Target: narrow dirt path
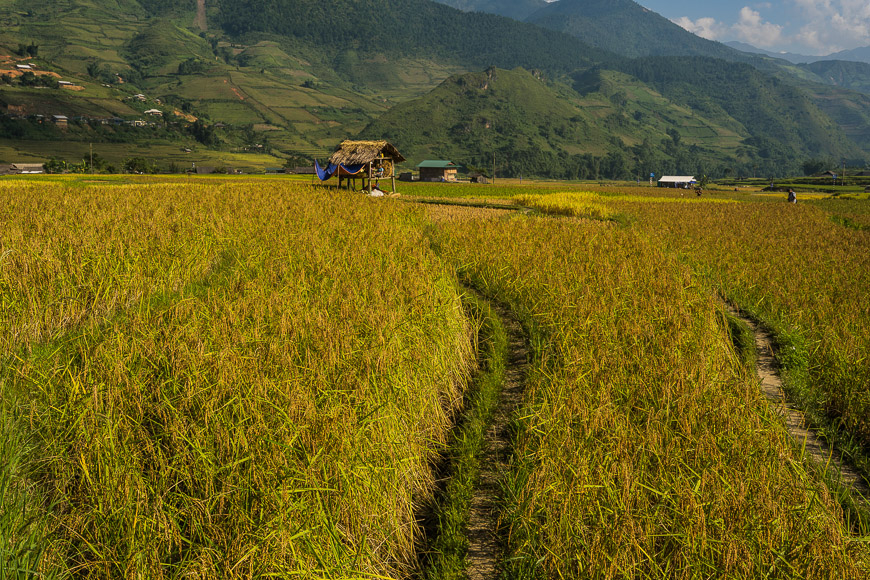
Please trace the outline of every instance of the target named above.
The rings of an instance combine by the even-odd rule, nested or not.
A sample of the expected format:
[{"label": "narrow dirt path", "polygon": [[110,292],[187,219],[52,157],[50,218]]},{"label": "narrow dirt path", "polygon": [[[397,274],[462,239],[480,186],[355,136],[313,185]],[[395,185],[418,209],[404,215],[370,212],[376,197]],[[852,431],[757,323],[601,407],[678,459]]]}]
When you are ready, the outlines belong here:
[{"label": "narrow dirt path", "polygon": [[494,309],[503,322],[508,338],[508,349],[504,379],[493,421],[486,433],[484,453],[481,458],[479,481],[471,500],[467,535],[469,543],[468,552],[468,580],[480,580],[496,578],[498,571],[498,558],[501,545],[498,522],[497,501],[499,494],[499,481],[509,467],[510,457],[512,453],[510,423],[521,404],[528,367],[529,349],[523,329],[516,317],[505,307],[495,304]]},{"label": "narrow dirt path", "polygon": [[865,498],[870,499],[870,488],[857,471],[849,465],[842,462],[838,453],[809,429],[804,414],[788,402],[783,390],[772,337],[770,332],[726,302],[729,312],[744,322],[754,332],[756,352],[756,372],[760,380],[762,391],[774,409],[783,419],[788,431],[795,440],[816,463],[837,474],[840,482],[858,492]]},{"label": "narrow dirt path", "polygon": [[194,25],[198,27],[202,31],[207,31],[207,21],[205,0],[197,0],[197,7],[196,16],[194,21]]}]

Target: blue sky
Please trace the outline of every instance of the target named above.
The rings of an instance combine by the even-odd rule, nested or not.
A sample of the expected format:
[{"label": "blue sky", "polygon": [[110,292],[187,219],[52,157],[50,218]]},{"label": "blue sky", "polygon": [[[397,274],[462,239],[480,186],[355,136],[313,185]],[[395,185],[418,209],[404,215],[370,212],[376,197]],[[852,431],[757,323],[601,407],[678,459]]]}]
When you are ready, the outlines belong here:
[{"label": "blue sky", "polygon": [[870,0],[773,0],[765,2],[755,2],[744,0],[695,1],[685,0],[635,0],[640,4],[658,13],[700,36],[719,41],[739,40],[774,52],[787,51],[813,55],[826,55],[836,51],[870,45]]}]

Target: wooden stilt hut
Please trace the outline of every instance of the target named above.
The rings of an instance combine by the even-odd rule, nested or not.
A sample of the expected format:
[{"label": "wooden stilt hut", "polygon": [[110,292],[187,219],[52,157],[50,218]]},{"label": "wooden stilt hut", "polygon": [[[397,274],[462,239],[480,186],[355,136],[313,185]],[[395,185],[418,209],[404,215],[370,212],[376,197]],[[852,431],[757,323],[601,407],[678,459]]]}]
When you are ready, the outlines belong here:
[{"label": "wooden stilt hut", "polygon": [[390,178],[392,186],[392,193],[396,193],[396,165],[406,160],[392,144],[384,140],[376,141],[356,141],[344,140],[329,159],[329,162],[337,166],[353,166],[364,165],[363,169],[355,174],[350,174],[342,168],[338,169],[339,187],[341,187],[342,179],[347,179],[348,188],[351,188],[351,180],[363,179],[363,187],[371,194],[373,181]]}]

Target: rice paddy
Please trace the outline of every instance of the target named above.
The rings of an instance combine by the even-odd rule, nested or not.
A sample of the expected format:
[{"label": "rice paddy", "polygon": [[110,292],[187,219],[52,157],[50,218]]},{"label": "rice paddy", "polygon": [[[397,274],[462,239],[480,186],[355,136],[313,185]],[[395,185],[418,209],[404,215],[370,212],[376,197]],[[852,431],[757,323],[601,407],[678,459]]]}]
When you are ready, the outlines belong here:
[{"label": "rice paddy", "polygon": [[[21,179],[0,181],[0,445],[7,460],[0,468],[0,577],[38,573],[51,578],[462,578],[467,557],[465,499],[446,507],[455,536],[432,544],[448,554],[422,556],[424,512],[443,488],[474,492],[477,464],[482,430],[479,396],[493,389],[495,311],[466,296],[471,290],[512,310],[529,336],[531,359],[524,393],[510,430],[511,458],[498,487],[499,574],[506,578],[866,578],[870,570],[867,522],[855,521],[791,439],[741,358],[717,295],[725,296],[775,331],[789,388],[822,429],[844,440],[859,467],[870,447],[867,283],[870,234],[830,216],[863,223],[864,206],[793,205],[726,193],[687,198],[647,188],[586,188],[543,184],[408,188],[414,196],[512,199],[536,211],[403,203],[277,179],[151,179],[89,183],[72,179]],[[458,478],[439,485],[442,472]]]}]

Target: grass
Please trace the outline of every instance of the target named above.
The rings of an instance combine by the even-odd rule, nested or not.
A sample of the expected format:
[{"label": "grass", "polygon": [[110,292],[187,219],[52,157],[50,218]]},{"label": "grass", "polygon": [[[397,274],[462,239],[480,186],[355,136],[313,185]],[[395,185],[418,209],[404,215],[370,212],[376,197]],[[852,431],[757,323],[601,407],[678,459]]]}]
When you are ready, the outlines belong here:
[{"label": "grass", "polygon": [[61,577],[57,570],[46,570],[42,564],[47,547],[43,531],[48,527],[47,517],[42,509],[39,494],[32,484],[33,466],[28,464],[27,457],[33,450],[35,444],[26,421],[26,405],[6,395],[0,401],[0,454],[5,458],[0,468],[0,578],[27,578],[39,575],[50,578]]},{"label": "grass", "polygon": [[466,397],[463,414],[452,434],[443,456],[446,484],[436,496],[428,519],[431,535],[423,552],[422,576],[428,579],[466,579],[468,540],[466,533],[472,497],[477,486],[481,460],[485,444],[485,435],[492,422],[504,376],[507,353],[507,336],[498,315],[487,302],[474,294],[464,294],[465,299],[479,325],[478,341],[481,363]]}]

